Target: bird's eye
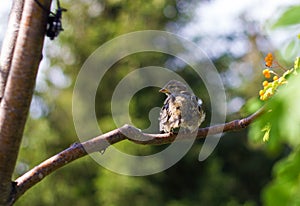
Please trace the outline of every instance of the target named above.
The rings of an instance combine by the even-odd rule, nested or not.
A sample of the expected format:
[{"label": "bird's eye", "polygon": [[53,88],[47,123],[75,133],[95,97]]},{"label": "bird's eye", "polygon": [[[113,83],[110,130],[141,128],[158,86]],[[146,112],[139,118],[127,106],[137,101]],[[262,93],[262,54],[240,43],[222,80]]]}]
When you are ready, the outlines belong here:
[{"label": "bird's eye", "polygon": [[202,103],[203,103],[201,99],[198,99],[198,105],[200,105],[201,107]]}]

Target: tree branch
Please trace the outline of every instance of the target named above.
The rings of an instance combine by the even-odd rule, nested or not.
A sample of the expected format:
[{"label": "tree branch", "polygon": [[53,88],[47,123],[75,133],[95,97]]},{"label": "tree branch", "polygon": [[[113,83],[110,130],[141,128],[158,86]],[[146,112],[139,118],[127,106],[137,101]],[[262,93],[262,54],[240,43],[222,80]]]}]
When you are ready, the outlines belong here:
[{"label": "tree branch", "polygon": [[13,3],[11,11],[9,18],[8,27],[6,33],[5,38],[3,41],[0,60],[0,102],[3,96],[7,79],[10,69],[16,42],[19,30],[22,13],[23,10],[24,0],[14,0]]},{"label": "tree branch", "polygon": [[[74,143],[68,148],[48,159],[43,162],[18,178],[15,183],[16,184],[13,192],[11,195],[11,205],[23,194],[30,188],[39,182],[45,177],[51,173],[75,160],[87,155],[86,149],[91,153],[94,152],[99,152],[116,143],[127,139],[137,144],[150,145],[158,145],[167,144],[173,142],[177,136],[175,133],[155,134],[142,133],[139,129],[129,125],[125,125],[122,127],[111,131],[84,142],[82,143]],[[199,129],[197,135],[197,139],[205,138],[209,131],[211,135],[229,131],[233,131],[242,129],[246,127],[261,115],[264,111],[261,109],[248,117],[239,120],[235,120],[227,123]],[[189,138],[189,135],[183,135],[182,139]]]}]

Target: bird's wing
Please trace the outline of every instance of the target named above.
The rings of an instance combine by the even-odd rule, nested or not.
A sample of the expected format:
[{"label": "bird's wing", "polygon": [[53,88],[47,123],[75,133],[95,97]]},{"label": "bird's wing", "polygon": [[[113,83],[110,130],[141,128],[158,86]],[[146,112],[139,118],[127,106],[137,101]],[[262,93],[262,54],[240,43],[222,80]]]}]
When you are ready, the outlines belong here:
[{"label": "bird's wing", "polygon": [[175,128],[177,128],[180,126],[181,116],[181,109],[180,109],[182,104],[181,101],[178,100],[178,96],[174,95],[175,94],[170,94],[167,99],[166,99],[162,108],[160,112],[160,119],[159,117],[160,123],[160,131],[163,131],[168,132]]},{"label": "bird's wing", "polygon": [[169,108],[170,96],[168,96],[166,100],[165,99],[164,104],[160,111],[159,124],[159,130],[162,132],[167,132],[168,129],[165,127],[167,127],[170,115],[169,114]]}]

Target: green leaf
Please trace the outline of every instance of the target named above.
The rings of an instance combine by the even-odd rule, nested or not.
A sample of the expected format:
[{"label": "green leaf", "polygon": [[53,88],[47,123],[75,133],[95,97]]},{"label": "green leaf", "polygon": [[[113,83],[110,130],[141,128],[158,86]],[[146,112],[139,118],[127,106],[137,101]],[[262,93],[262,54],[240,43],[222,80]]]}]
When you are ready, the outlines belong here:
[{"label": "green leaf", "polygon": [[269,140],[270,133],[271,127],[270,123],[266,123],[268,124],[261,130],[265,132],[264,137],[263,135],[263,140],[264,142]]},{"label": "green leaf", "polygon": [[280,27],[289,26],[293,25],[298,24],[300,23],[300,6],[292,6],[294,7],[289,7],[273,25],[272,28],[275,29]]},{"label": "green leaf", "polygon": [[286,158],[277,163],[274,168],[274,172],[275,178],[265,189],[263,193],[263,197],[264,205],[269,206],[274,206],[278,205],[283,206],[296,206],[300,204],[300,198],[299,194],[300,190],[300,175],[299,177],[300,171],[300,148],[298,148],[293,152]]},{"label": "green leaf", "polygon": [[297,57],[294,63],[294,69],[297,70],[300,68],[300,57]]}]

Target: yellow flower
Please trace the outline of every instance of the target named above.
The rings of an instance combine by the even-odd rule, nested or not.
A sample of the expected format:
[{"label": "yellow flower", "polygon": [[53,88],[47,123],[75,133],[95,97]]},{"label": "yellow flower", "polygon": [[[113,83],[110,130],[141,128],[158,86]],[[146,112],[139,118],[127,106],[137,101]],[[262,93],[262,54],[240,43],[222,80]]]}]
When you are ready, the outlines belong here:
[{"label": "yellow flower", "polygon": [[264,95],[264,91],[262,90],[260,90],[259,93],[260,96],[263,96]]},{"label": "yellow flower", "polygon": [[268,69],[264,69],[263,72],[263,76],[264,74],[265,78],[270,78],[271,77],[270,70]]},{"label": "yellow flower", "polygon": [[265,58],[265,65],[268,67],[272,67],[273,61],[273,57],[272,53],[268,53],[266,57]]},{"label": "yellow flower", "polygon": [[263,84],[264,87],[268,86],[269,82],[268,81],[264,81]]}]

